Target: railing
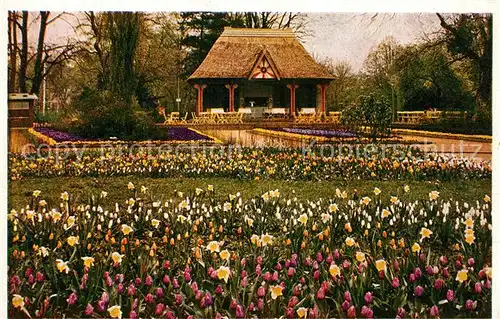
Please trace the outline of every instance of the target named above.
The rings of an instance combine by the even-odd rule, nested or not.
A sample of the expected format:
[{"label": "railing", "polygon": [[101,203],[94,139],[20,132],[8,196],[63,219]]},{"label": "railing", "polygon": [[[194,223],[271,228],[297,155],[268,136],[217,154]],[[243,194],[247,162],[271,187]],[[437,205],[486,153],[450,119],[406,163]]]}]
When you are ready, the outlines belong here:
[{"label": "railing", "polygon": [[465,119],[467,116],[467,112],[455,111],[398,111],[397,114],[396,123],[417,124],[424,122],[438,122],[442,120],[448,120]]}]

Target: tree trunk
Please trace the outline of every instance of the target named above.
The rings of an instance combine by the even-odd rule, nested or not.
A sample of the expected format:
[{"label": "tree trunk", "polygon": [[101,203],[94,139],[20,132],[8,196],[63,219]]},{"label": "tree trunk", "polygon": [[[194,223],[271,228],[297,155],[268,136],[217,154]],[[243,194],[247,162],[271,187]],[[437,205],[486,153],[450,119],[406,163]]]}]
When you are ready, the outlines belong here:
[{"label": "tree trunk", "polygon": [[15,11],[9,11],[9,43],[10,65],[10,70],[8,88],[9,92],[15,92],[16,88],[17,59],[17,24],[16,26],[17,15]]},{"label": "tree trunk", "polygon": [[22,24],[21,28],[22,42],[22,46],[20,54],[19,80],[19,88],[20,92],[25,93],[27,92],[26,81],[26,76],[28,60],[28,20],[29,16],[28,11],[22,11]]},{"label": "tree trunk", "polygon": [[39,94],[40,89],[43,78],[43,65],[42,61],[44,50],[44,41],[47,24],[48,18],[51,12],[47,11],[41,11],[40,14],[41,19],[40,21],[40,25],[36,56],[35,61],[34,71],[34,75],[31,92],[33,94]]}]

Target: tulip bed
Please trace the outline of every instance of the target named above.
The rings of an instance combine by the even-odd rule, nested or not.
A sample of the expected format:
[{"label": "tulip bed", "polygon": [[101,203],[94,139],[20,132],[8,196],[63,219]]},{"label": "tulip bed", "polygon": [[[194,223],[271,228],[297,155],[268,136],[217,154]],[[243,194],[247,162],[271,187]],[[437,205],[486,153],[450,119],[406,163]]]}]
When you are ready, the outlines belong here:
[{"label": "tulip bed", "polygon": [[374,154],[372,148],[362,146],[357,148],[341,148],[311,149],[306,152],[297,148],[283,149],[263,148],[241,148],[230,151],[217,148],[213,149],[191,149],[166,152],[155,151],[148,153],[142,151],[114,153],[114,149],[97,152],[88,151],[77,157],[77,153],[61,154],[59,158],[52,153],[26,157],[18,154],[9,154],[10,177],[12,181],[28,177],[76,176],[80,177],[117,176],[166,177],[192,177],[199,178],[224,177],[242,179],[269,178],[288,181],[299,180],[350,180],[354,179],[393,180],[411,179],[416,180],[463,180],[491,178],[491,163],[445,156],[426,156],[416,149],[399,147],[379,149],[380,153]]},{"label": "tulip bed", "polygon": [[75,203],[70,194],[63,192],[57,205],[51,208],[40,191],[31,192],[28,205],[9,212],[9,317],[90,317],[133,318],[165,317],[169,318],[250,317],[324,318],[329,317],[491,317],[491,203],[488,195],[471,202],[451,201],[434,190],[418,200],[407,200],[413,190],[406,186],[393,189],[374,189],[368,193],[360,194],[338,190],[328,199],[302,200],[274,189],[254,198],[245,199],[238,193],[233,195],[221,194],[211,185],[161,200],[153,196],[149,188],[130,183],[121,185],[127,203],[110,202],[106,192],[101,191],[88,202]]}]

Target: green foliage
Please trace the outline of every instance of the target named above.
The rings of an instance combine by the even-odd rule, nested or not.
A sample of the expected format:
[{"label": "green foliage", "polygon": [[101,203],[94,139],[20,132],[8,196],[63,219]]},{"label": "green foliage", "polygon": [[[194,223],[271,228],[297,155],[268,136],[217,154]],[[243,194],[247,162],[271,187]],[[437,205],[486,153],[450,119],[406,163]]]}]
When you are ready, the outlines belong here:
[{"label": "green foliage", "polygon": [[351,104],[343,113],[342,117],[344,124],[350,125],[352,129],[359,133],[368,130],[369,135],[375,140],[378,136],[386,134],[392,121],[392,112],[390,104],[385,98],[381,97],[377,98],[373,93],[369,95],[364,95],[360,96],[357,103]]},{"label": "green foliage", "polygon": [[120,139],[130,140],[131,139],[145,139],[155,137],[159,134],[154,121],[150,113],[141,110],[135,99],[130,106],[123,98],[109,91],[99,91],[93,90],[86,88],[72,106],[76,112],[76,117],[77,121],[69,129],[73,132],[83,137],[104,138],[116,137]]},{"label": "green foliage", "polygon": [[415,47],[409,47],[404,50],[399,59],[400,73],[399,85],[405,102],[405,109],[410,110],[419,110],[431,108],[435,108],[439,110],[472,110],[474,107],[474,99],[471,93],[466,90],[464,84],[457,74],[452,68],[447,55],[443,47],[439,46],[426,50],[425,47],[419,46]]}]

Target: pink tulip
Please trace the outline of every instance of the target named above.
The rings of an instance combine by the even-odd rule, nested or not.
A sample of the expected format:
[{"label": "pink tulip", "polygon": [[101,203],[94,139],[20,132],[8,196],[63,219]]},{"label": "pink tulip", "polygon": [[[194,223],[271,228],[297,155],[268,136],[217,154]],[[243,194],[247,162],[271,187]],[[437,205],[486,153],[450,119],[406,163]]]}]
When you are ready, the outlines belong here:
[{"label": "pink tulip", "polygon": [[334,259],[336,260],[340,259],[340,254],[338,249],[335,249],[333,255]]},{"label": "pink tulip", "polygon": [[248,311],[250,312],[254,312],[255,310],[255,306],[253,302],[251,302],[248,307]]},{"label": "pink tulip", "polygon": [[434,281],[434,288],[438,290],[441,290],[445,285],[445,283],[443,279],[439,278]]},{"label": "pink tulip", "polygon": [[304,285],[305,283],[306,282],[304,277],[301,277],[299,280],[300,284]]},{"label": "pink tulip", "polygon": [[327,264],[331,264],[333,261],[333,255],[331,254],[329,254],[326,259],[325,261]]},{"label": "pink tulip", "polygon": [[295,310],[293,308],[287,307],[285,311],[285,314],[286,318],[291,319],[295,318]]},{"label": "pink tulip", "polygon": [[242,258],[240,262],[240,265],[243,267],[247,266],[246,265],[246,258]]},{"label": "pink tulip", "polygon": [[168,260],[166,260],[163,264],[163,268],[166,270],[170,269],[171,265],[170,261]]},{"label": "pink tulip", "polygon": [[257,296],[260,297],[264,297],[266,294],[266,290],[264,286],[260,286],[257,291]]},{"label": "pink tulip", "polygon": [[448,262],[448,260],[446,256],[441,256],[439,259],[440,262],[442,266],[445,266]]},{"label": "pink tulip", "polygon": [[320,278],[320,272],[321,271],[318,270],[314,271],[313,276],[314,280],[318,281]]},{"label": "pink tulip", "polygon": [[168,275],[164,275],[163,279],[163,283],[167,285],[170,283],[170,277]]},{"label": "pink tulip", "polygon": [[181,294],[177,293],[175,296],[175,304],[177,305],[181,305],[183,301],[183,298]]},{"label": "pink tulip", "polygon": [[469,267],[472,267],[475,263],[474,257],[473,259],[472,257],[468,259],[467,263]]},{"label": "pink tulip", "polygon": [[237,304],[238,305],[237,301],[233,298],[231,301],[230,305],[230,309],[236,309]]},{"label": "pink tulip", "polygon": [[347,271],[348,270],[349,270],[351,264],[348,260],[344,260],[342,264],[343,269]]},{"label": "pink tulip", "polygon": [[468,299],[465,304],[465,308],[470,311],[473,310],[474,310],[475,306],[474,308],[474,302],[472,300]]},{"label": "pink tulip", "polygon": [[174,278],[173,281],[173,287],[174,289],[178,289],[179,287],[178,279],[176,278]]},{"label": "pink tulip", "polygon": [[239,305],[237,305],[236,310],[236,318],[244,318],[245,316],[245,312],[243,306]]},{"label": "pink tulip", "polygon": [[136,286],[140,286],[142,282],[143,281],[139,278],[136,278],[135,280],[135,284]]},{"label": "pink tulip", "polygon": [[420,279],[422,276],[422,272],[420,268],[418,266],[417,269],[416,267],[414,271],[415,277],[416,279]]},{"label": "pink tulip", "polygon": [[430,315],[434,317],[439,317],[439,308],[435,305],[431,307],[430,311]]},{"label": "pink tulip", "polygon": [[299,300],[297,296],[293,296],[289,299],[287,307],[288,306],[290,308],[294,308],[299,302]]},{"label": "pink tulip", "polygon": [[478,281],[476,284],[475,282],[474,288],[474,292],[478,294],[480,294],[482,292],[482,288],[480,283]]},{"label": "pink tulip", "polygon": [[262,256],[258,256],[256,259],[256,263],[260,265],[262,264],[263,260]]},{"label": "pink tulip", "polygon": [[409,282],[411,283],[415,282],[416,278],[415,274],[413,273],[412,272],[409,276]]},{"label": "pink tulip", "polygon": [[431,276],[434,274],[434,271],[432,266],[430,265],[429,264],[426,268],[427,274]]},{"label": "pink tulip", "polygon": [[351,303],[349,301],[345,300],[344,301],[342,304],[342,309],[345,311],[347,311],[351,305]]},{"label": "pink tulip", "polygon": [[349,302],[353,302],[352,301],[351,295],[349,291],[345,291],[344,294],[344,300]]},{"label": "pink tulip", "polygon": [[325,299],[325,291],[323,287],[320,287],[317,292],[316,294],[316,298],[319,300],[321,300]]},{"label": "pink tulip", "polygon": [[487,279],[484,284],[484,288],[489,289],[491,289],[491,281],[488,279]]},{"label": "pink tulip", "polygon": [[280,262],[277,262],[276,267],[275,265],[275,270],[280,271],[284,268],[283,267]]},{"label": "pink tulip", "polygon": [[[291,267],[290,267],[287,272],[287,276],[290,278],[292,278],[294,276],[295,272],[295,268]],[[279,273],[275,272],[276,275]],[[274,275],[273,278],[274,280]]]},{"label": "pink tulip", "polygon": [[255,269],[255,274],[256,272],[257,276],[260,276],[262,274],[261,267],[260,265],[257,265]]},{"label": "pink tulip", "polygon": [[175,314],[171,311],[167,311],[165,315],[166,318],[169,319],[176,319],[176,318]]},{"label": "pink tulip", "polygon": [[113,279],[112,281],[111,277],[107,277],[105,281],[106,282],[106,286],[110,287],[113,286]]},{"label": "pink tulip", "polygon": [[273,282],[277,282],[279,278],[279,276],[278,272],[275,271],[272,276],[271,279]]},{"label": "pink tulip", "polygon": [[123,283],[124,279],[124,274],[116,274],[115,277],[115,283]]},{"label": "pink tulip", "polygon": [[219,284],[216,288],[214,292],[216,293],[214,294],[221,295],[222,295],[223,291],[223,289],[221,285]]},{"label": "pink tulip", "polygon": [[310,257],[306,257],[306,259],[304,260],[304,264],[307,268],[308,267],[312,266],[312,261]]},{"label": "pink tulip", "polygon": [[321,252],[318,252],[316,257],[316,261],[319,263],[321,263],[323,260],[323,254],[322,256]]},{"label": "pink tulip", "polygon": [[356,308],[353,306],[351,306],[347,311],[347,317],[350,318],[356,318]]},{"label": "pink tulip", "polygon": [[262,311],[264,307],[264,300],[261,298],[260,297],[257,301],[257,309],[260,311]]},{"label": "pink tulip", "polygon": [[424,289],[422,286],[419,285],[414,288],[414,295],[418,297],[419,297],[423,295]]},{"label": "pink tulip", "polygon": [[159,288],[156,288],[155,293],[156,297],[158,298],[162,298],[164,295],[163,289],[161,287],[157,287]]},{"label": "pink tulip", "polygon": [[160,303],[156,305],[155,310],[155,312],[154,310],[156,316],[161,316],[163,314],[165,307],[162,303]]},{"label": "pink tulip", "polygon": [[447,279],[449,276],[449,271],[447,266],[445,269],[444,267],[442,271],[443,277]]},{"label": "pink tulip", "polygon": [[399,288],[400,284],[398,277],[394,277],[391,283],[391,286],[396,289],[397,288]]},{"label": "pink tulip", "polygon": [[398,260],[396,259],[394,262],[394,267],[395,271],[399,271],[400,269]]},{"label": "pink tulip", "polygon": [[138,318],[137,313],[133,310],[131,311],[130,311],[129,315],[129,319],[136,319]]},{"label": "pink tulip", "polygon": [[420,261],[423,262],[425,261],[425,254],[421,253],[419,256]]},{"label": "pink tulip", "polygon": [[127,290],[129,296],[135,296],[136,292],[136,289],[133,283],[131,284],[130,284]]},{"label": "pink tulip", "polygon": [[151,287],[153,283],[152,277],[149,275],[148,275],[145,280],[145,285]]},{"label": "pink tulip", "polygon": [[68,305],[72,305],[76,303],[78,299],[76,294],[74,292],[72,293],[71,293],[67,299],[67,301]]},{"label": "pink tulip", "polygon": [[194,294],[196,294],[196,293],[199,289],[197,282],[192,282],[190,286]]},{"label": "pink tulip", "polygon": [[302,292],[301,293],[301,289],[300,285],[295,285],[292,289],[292,294],[295,296],[300,296]]},{"label": "pink tulip", "polygon": [[84,315],[89,316],[93,314],[94,310],[93,306],[89,303],[86,307],[84,311]]},{"label": "pink tulip", "polygon": [[454,297],[454,291],[452,290],[448,290],[446,294],[446,298],[449,302],[453,301]]},{"label": "pink tulip", "polygon": [[118,294],[122,294],[123,293],[125,289],[123,284],[121,283],[120,282],[117,286],[117,290]]},{"label": "pink tulip", "polygon": [[153,302],[154,304],[154,296],[150,293],[148,293],[145,298],[145,302],[148,303],[152,304]]},{"label": "pink tulip", "polygon": [[364,297],[365,302],[368,304],[370,304],[373,300],[373,296],[371,292],[367,292]]}]

